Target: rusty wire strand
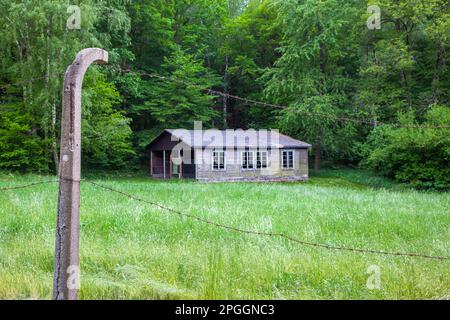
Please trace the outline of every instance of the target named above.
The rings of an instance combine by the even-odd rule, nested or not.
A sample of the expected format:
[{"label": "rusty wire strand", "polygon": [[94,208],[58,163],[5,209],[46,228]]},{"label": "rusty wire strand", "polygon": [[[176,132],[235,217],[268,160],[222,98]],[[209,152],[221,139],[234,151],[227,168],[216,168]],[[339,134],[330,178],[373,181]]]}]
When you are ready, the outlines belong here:
[{"label": "rusty wire strand", "polygon": [[[178,83],[190,87],[196,88],[199,90],[205,91],[209,94],[228,98],[250,104],[284,110],[288,108],[287,106],[269,103],[246,98],[212,89],[206,89],[202,86],[178,79],[172,77],[162,76],[156,73],[138,72],[127,70],[128,73],[133,72],[141,76],[146,76],[164,81],[169,81]],[[306,110],[296,110],[294,111],[309,116],[315,116],[344,122],[348,122],[373,126],[378,125],[380,126],[384,125],[396,128],[417,129],[450,129],[450,125],[437,125],[433,126],[421,125],[404,125],[397,123],[389,123],[385,122],[346,116],[337,116]],[[59,72],[35,78],[33,78],[11,84],[0,85],[0,88],[4,88],[13,87],[18,85],[31,83],[38,80],[46,79],[51,76],[60,76],[65,74],[65,72]]]},{"label": "rusty wire strand", "polygon": [[187,213],[162,205],[158,203],[141,198],[107,186],[102,185],[96,182],[81,179],[76,181],[76,180],[60,177],[60,180],[54,180],[44,181],[13,187],[0,188],[0,191],[4,191],[22,189],[44,184],[55,183],[65,180],[77,183],[84,182],[92,185],[98,188],[127,197],[132,200],[144,203],[149,204],[162,210],[206,224],[212,226],[226,230],[244,234],[269,237],[276,237],[285,239],[291,242],[306,246],[330,250],[363,253],[378,255],[407,257],[440,260],[450,260],[450,257],[444,256],[436,256],[413,253],[393,252],[378,250],[345,247],[304,241],[282,233],[278,233],[262,232],[247,230],[219,223],[194,215]]},{"label": "rusty wire strand", "polygon": [[[155,73],[137,72],[140,76],[146,76],[164,81],[170,81],[191,87],[197,87],[197,89],[205,91],[212,95],[216,95],[244,102],[250,104],[284,110],[288,108],[287,106],[269,103],[245,98],[235,95],[211,89],[206,89],[202,86],[196,85],[182,80],[164,76]],[[297,110],[295,111],[310,116],[316,116],[339,121],[350,122],[369,125],[382,125],[391,126],[397,128],[422,129],[450,129],[450,125],[447,126],[443,125],[430,126],[418,125],[405,125],[392,123],[388,123],[379,121],[341,116],[328,115],[323,113],[304,110]]]},{"label": "rusty wire strand", "polygon": [[49,180],[45,181],[41,181],[24,185],[15,186],[11,187],[4,187],[0,188],[0,191],[6,191],[24,189],[29,188],[40,185],[53,183],[57,183],[60,181],[58,180]]},{"label": "rusty wire strand", "polygon": [[306,246],[331,250],[364,253],[391,256],[398,256],[429,259],[440,260],[450,260],[450,257],[442,256],[436,256],[413,253],[392,252],[377,250],[356,248],[352,248],[341,246],[337,246],[304,241],[282,233],[259,232],[255,231],[247,230],[219,223],[194,215],[177,210],[152,201],[146,200],[107,186],[102,185],[92,181],[85,181],[85,182],[102,189],[122,195],[136,201],[146,203],[163,210],[172,213],[210,225],[219,228],[243,234],[271,237],[279,237],[298,244]]}]

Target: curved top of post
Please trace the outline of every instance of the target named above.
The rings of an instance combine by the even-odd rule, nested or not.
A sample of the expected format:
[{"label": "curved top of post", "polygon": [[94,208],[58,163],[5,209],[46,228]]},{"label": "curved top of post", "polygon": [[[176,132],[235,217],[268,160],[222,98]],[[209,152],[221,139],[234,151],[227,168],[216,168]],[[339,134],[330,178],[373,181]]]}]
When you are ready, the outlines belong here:
[{"label": "curved top of post", "polygon": [[75,86],[81,86],[82,81],[87,70],[92,63],[97,62],[101,64],[105,64],[108,63],[108,52],[104,50],[97,48],[88,48],[79,52],[76,57],[74,61],[68,68],[65,74],[65,81],[64,79],[65,86],[65,90],[68,82]]}]

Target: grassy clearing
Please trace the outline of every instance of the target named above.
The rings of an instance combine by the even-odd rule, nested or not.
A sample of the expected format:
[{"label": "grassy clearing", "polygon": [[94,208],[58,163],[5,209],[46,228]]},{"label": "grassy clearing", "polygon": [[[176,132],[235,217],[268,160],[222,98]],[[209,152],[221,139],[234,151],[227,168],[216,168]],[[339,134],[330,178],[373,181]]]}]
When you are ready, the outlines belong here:
[{"label": "grassy clearing", "polygon": [[[229,232],[176,216],[153,207],[98,189],[88,184],[82,184],[82,225],[81,256],[82,278],[81,299],[349,299],[431,299],[450,298],[449,262],[337,252],[300,246],[281,239],[257,237]],[[354,247],[449,256],[450,197],[449,193],[422,193],[399,187],[387,181],[352,171],[328,171],[312,178],[308,183],[282,184],[204,184],[178,181],[162,182],[139,178],[96,178],[98,182],[161,204],[222,223],[255,231],[282,232],[307,241]],[[29,189],[0,192],[0,299],[51,299],[57,184],[46,184]],[[0,187],[45,180],[50,177],[23,175],[0,174]],[[370,290],[365,286],[369,275],[365,273],[370,265],[378,265],[381,269],[382,290]]]}]

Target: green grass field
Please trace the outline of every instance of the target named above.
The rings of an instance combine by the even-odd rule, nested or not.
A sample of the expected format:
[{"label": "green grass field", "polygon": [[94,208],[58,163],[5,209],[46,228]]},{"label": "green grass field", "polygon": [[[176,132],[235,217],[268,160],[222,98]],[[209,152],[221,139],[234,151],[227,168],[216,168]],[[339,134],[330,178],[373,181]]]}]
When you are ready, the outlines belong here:
[{"label": "green grass field", "polygon": [[[230,232],[184,218],[84,183],[82,187],[81,222],[81,299],[446,299],[450,298],[450,261],[443,261],[342,252],[307,247],[276,238],[261,237]],[[254,231],[284,233],[306,241],[342,246],[449,256],[450,194],[416,192],[358,171],[326,171],[304,183],[264,184],[202,184],[190,181],[154,181],[143,178],[111,177],[90,179],[125,192],[221,223]],[[27,189],[0,192],[0,299],[51,299],[57,194],[57,184],[45,184]],[[41,176],[0,173],[0,188],[51,179]],[[369,275],[367,271],[372,264],[381,268],[381,290],[369,290],[366,285]]]}]

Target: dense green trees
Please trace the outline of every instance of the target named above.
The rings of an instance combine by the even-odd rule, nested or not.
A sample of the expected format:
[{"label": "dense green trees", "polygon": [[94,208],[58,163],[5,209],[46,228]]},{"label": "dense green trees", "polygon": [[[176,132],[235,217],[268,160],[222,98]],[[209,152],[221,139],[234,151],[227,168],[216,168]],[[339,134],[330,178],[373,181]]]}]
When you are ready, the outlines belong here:
[{"label": "dense green trees", "polygon": [[203,122],[205,127],[214,127],[214,120],[218,116],[217,111],[213,108],[214,104],[213,97],[204,91],[220,83],[220,79],[209,69],[203,66],[202,61],[196,60],[193,56],[186,53],[181,50],[177,50],[161,64],[163,73],[170,81],[152,77],[143,84],[144,90],[142,104],[137,104],[132,107],[133,116],[137,119],[136,123],[146,118],[151,119],[151,125],[147,127],[144,123],[138,137],[139,146],[143,148],[157,135],[163,130],[167,128],[189,128],[193,126],[193,119]]},{"label": "dense green trees", "polygon": [[[220,63],[218,70],[223,76],[223,91],[232,93],[236,95],[256,100],[263,100],[264,82],[261,78],[265,70],[272,68],[279,55],[277,49],[280,45],[282,36],[282,29],[276,21],[278,14],[269,1],[254,0],[249,2],[244,12],[239,16],[226,22],[221,34],[222,42],[218,52]],[[262,107],[229,99],[222,101],[227,108],[227,125],[232,128],[266,128],[275,126],[275,116],[273,108]]]},{"label": "dense green trees", "polygon": [[416,1],[407,0],[399,1],[389,1],[381,2],[383,19],[382,29],[378,31],[367,31],[364,37],[365,44],[360,69],[358,95],[356,101],[365,111],[367,115],[382,121],[397,122],[397,114],[412,111],[418,116],[423,116],[429,108],[435,104],[448,103],[450,99],[450,75],[447,62],[448,58],[446,51],[449,45],[450,27],[450,17],[447,1],[437,0],[430,1],[426,0]]},{"label": "dense green trees", "polygon": [[[20,1],[0,0],[0,29],[9,31],[0,33],[1,81],[9,85],[0,90],[2,111],[11,110],[0,115],[2,122],[16,122],[14,127],[21,132],[5,145],[0,146],[0,154],[12,154],[7,150],[14,150],[14,160],[17,164],[12,166],[10,162],[2,162],[0,166],[7,168],[14,168],[20,163],[20,168],[30,170],[56,171],[58,164],[58,140],[62,78],[62,73],[73,60],[77,52],[85,47],[96,46],[110,47],[116,37],[129,32],[129,19],[119,10],[107,4],[98,7],[97,1],[84,1],[80,7],[82,20],[80,30],[67,30],[68,9],[67,1]],[[93,83],[85,87],[93,91],[100,90],[101,84]],[[100,110],[112,103],[107,97],[99,101],[106,104],[102,106],[95,106]],[[103,115],[114,123],[116,115],[107,112]],[[108,134],[117,135],[110,131],[101,133],[109,140]],[[114,145],[110,146],[112,155],[114,155]],[[11,130],[1,128],[13,136]],[[128,150],[132,152],[131,144],[128,144]],[[33,82],[28,80],[34,78],[39,78]]]},{"label": "dense green trees", "polygon": [[[363,164],[377,172],[402,182],[408,183],[418,188],[448,189],[450,185],[450,135],[448,130],[436,129],[431,127],[450,124],[450,108],[442,106],[433,106],[424,116],[425,120],[424,124],[430,126],[430,128],[419,129],[414,127],[410,128],[395,128],[388,126],[381,126],[372,131],[363,149],[364,160]],[[405,125],[414,125],[414,117],[412,113],[401,118],[401,123]]]},{"label": "dense green trees", "polygon": [[[315,155],[315,170],[320,169],[323,150],[328,151],[333,157],[348,156],[349,151],[345,147],[352,147],[340,141],[347,141],[352,138],[354,131],[350,123],[340,123],[336,121],[339,117],[352,111],[351,97],[354,85],[354,76],[357,71],[357,53],[352,30],[359,18],[358,14],[364,7],[356,5],[354,1],[331,0],[327,1],[305,0],[300,6],[296,0],[276,1],[274,5],[278,9],[280,22],[285,36],[280,49],[282,54],[275,64],[274,68],[269,69],[265,76],[268,80],[266,84],[266,92],[271,99],[288,106],[280,115],[279,121],[290,133],[314,143]],[[320,113],[327,116],[318,116]],[[336,150],[336,145],[341,147]]]},{"label": "dense green trees", "polygon": [[[379,121],[430,126],[450,126],[450,96],[450,75],[448,64],[448,54],[450,30],[450,13],[447,1],[436,0],[428,1],[413,1],[409,0],[395,1],[388,0],[379,3],[382,9],[382,29],[375,32],[367,32],[364,37],[364,45],[355,100],[355,105],[359,107],[361,114]],[[418,187],[449,188],[449,162],[448,145],[450,137],[450,129],[400,129],[384,126],[371,131],[363,148],[363,164],[373,169],[377,172],[414,185]]]},{"label": "dense green trees", "polygon": [[[386,0],[380,1],[342,0],[192,0],[80,1],[81,29],[67,29],[67,1],[58,0],[28,1],[0,0],[0,29],[9,31],[0,33],[0,168],[39,171],[54,171],[58,163],[58,144],[62,72],[83,47],[100,46],[110,51],[110,65],[105,68],[95,67],[88,72],[83,97],[83,164],[88,167],[114,169],[139,164],[137,160],[144,157],[143,148],[164,127],[191,127],[194,120],[202,120],[206,127],[231,128],[275,128],[312,143],[315,168],[319,169],[323,160],[329,165],[363,165],[403,182],[410,182],[419,187],[448,188],[448,129],[395,128],[381,123],[436,124],[449,125],[450,77],[448,58],[450,27],[449,9],[446,0]],[[207,88],[284,106],[280,109],[208,94]],[[369,30],[366,25],[367,7],[373,3],[381,8],[381,30]],[[164,76],[166,80],[149,76],[153,74]]]}]

